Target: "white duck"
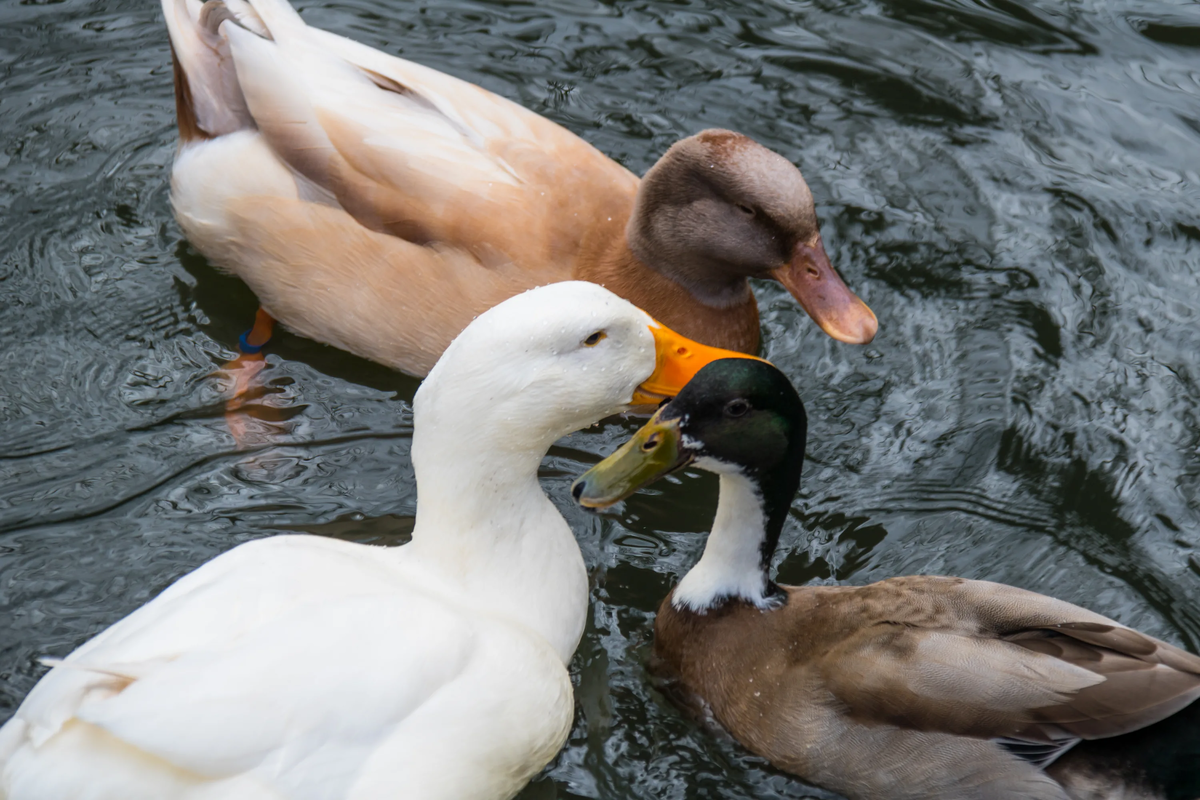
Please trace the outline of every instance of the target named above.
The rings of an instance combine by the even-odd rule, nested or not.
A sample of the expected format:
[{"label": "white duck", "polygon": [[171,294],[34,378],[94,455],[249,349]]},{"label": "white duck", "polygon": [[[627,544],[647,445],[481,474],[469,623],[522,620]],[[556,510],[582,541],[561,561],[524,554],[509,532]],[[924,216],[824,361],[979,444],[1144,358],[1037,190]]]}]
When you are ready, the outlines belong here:
[{"label": "white duck", "polygon": [[730,354],[679,338],[632,305],[593,283],[564,282],[522,293],[481,315],[450,346],[415,397],[412,454],[420,500],[412,543],[393,550],[310,536],[280,536],[238,546],[176,582],[151,602],[75,650],[45,675],[0,733],[0,796],[9,800],[136,800],[396,798],[462,800],[511,797],[557,753],[572,721],[572,689],[566,668],[584,628],[588,592],[583,560],[567,524],[539,487],[536,470],[552,442],[607,415],[675,393],[705,362]]}]

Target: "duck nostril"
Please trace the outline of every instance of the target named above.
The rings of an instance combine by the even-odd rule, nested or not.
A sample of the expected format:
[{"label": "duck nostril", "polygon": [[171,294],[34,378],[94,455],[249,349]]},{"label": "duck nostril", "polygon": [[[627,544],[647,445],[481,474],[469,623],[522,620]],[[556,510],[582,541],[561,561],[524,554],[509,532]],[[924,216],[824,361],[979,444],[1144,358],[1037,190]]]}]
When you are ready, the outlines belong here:
[{"label": "duck nostril", "polygon": [[820,277],[820,273],[818,269],[814,266],[809,266],[807,269],[808,273],[812,278],[817,279]]},{"label": "duck nostril", "polygon": [[572,486],[571,491],[572,496],[577,502],[581,497],[584,489],[583,482],[577,482]]},{"label": "duck nostril", "polygon": [[656,433],[650,436],[643,444],[641,448],[643,451],[648,452],[656,448],[660,442],[661,438],[660,434]]},{"label": "duck nostril", "polygon": [[676,351],[677,355],[681,356],[685,356],[689,354],[688,348],[684,346],[679,346]]}]

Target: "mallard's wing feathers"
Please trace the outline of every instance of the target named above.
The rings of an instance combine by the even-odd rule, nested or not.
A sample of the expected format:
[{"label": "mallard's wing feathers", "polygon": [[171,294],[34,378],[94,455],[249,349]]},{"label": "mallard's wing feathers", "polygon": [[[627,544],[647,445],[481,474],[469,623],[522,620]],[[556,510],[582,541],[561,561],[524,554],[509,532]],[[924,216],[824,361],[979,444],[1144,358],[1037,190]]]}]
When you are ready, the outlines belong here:
[{"label": "mallard's wing feathers", "polygon": [[1031,710],[1057,707],[1087,687],[1104,679],[1075,665],[1003,641],[943,630],[925,630],[898,624],[877,625],[847,640],[826,657],[824,675],[832,692],[849,707],[851,714],[867,722],[881,722],[919,730],[938,731],[981,738],[1017,737],[1035,721]]},{"label": "mallard's wing feathers", "polygon": [[1081,690],[1061,705],[1034,711],[1035,726],[1025,734],[1050,726],[1057,726],[1079,738],[1090,739],[1120,735],[1146,726],[1173,714],[1200,697],[1200,658],[1134,630],[1117,625],[1089,622],[1064,623],[1025,631],[1006,637],[1009,641],[1029,650],[1080,667],[1104,679]]},{"label": "mallard's wing feathers", "polygon": [[1200,696],[1200,658],[1081,608],[1045,596],[992,583],[931,578],[906,578],[876,584],[877,621],[858,630],[825,658],[825,676],[833,693],[858,717],[914,728],[978,737],[1054,743],[1116,735],[1148,725],[1173,713]]},{"label": "mallard's wing feathers", "polygon": [[1017,738],[999,737],[994,740],[1011,753],[1040,769],[1044,769],[1079,742],[1079,738],[1069,737],[1050,742],[1038,741]]}]

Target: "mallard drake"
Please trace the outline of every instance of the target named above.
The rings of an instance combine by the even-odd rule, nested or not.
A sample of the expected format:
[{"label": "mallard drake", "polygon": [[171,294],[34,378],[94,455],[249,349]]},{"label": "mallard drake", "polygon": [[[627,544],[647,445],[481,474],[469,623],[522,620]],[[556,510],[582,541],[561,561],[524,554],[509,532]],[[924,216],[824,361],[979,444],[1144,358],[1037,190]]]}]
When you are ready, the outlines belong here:
[{"label": "mallard drake", "polygon": [[991,582],[932,576],[899,577],[864,586],[780,586],[770,579],[771,560],[800,479],[805,449],[806,413],[787,377],[765,362],[740,360],[711,363],[626,444],[575,482],[573,496],[588,508],[611,504],[667,473],[691,464],[721,477],[716,517],[701,559],[662,602],[655,622],[655,664],[683,695],[707,706],[717,721],[745,746],[783,769],[856,800],[1026,798],[1067,799],[1065,789],[1042,769],[1077,742],[1125,734],[1164,719],[1200,697],[1200,658],[1080,607],[1038,594]]},{"label": "mallard drake", "polygon": [[541,490],[536,473],[546,451],[559,437],[628,407],[672,395],[704,362],[727,354],[676,336],[626,301],[589,282],[563,282],[518,295],[481,315],[451,345],[415,396],[412,453],[419,498],[411,544],[395,549],[309,536],[280,536],[240,545],[194,571],[54,665],[0,731],[0,797],[10,800],[81,798],[100,800],[420,798],[424,800],[510,798],[556,754],[568,733],[573,717],[572,686],[566,668],[584,628],[589,588],[581,553],[564,519]]},{"label": "mallard drake", "polygon": [[[742,134],[707,129],[672,146],[642,180],[557,124],[472,84],[306,25],[285,0],[162,0],[174,56],[179,143],[170,184],[176,218],[191,243],[216,265],[244,279],[270,314],[301,334],[414,375],[424,375],[469,320],[512,294],[550,282],[579,279],[602,284],[685,336],[714,346],[754,353],[760,341],[757,305],[746,279],[773,277],[784,284],[828,334],[846,342],[869,342],[878,328],[874,315],[844,284],[825,255],[810,190],[793,164]],[[247,341],[258,346],[266,335],[265,328]]]}]

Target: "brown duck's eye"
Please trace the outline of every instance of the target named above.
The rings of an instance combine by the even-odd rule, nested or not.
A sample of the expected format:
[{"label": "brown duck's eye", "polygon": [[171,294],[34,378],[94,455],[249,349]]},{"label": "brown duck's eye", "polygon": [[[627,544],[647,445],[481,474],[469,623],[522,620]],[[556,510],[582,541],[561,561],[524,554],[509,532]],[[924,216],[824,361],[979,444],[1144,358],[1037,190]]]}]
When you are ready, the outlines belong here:
[{"label": "brown duck's eye", "polygon": [[754,216],[755,212],[753,208],[747,205],[738,203],[740,204],[736,204],[737,209],[748,216]]},{"label": "brown duck's eye", "polygon": [[603,331],[596,331],[590,335],[583,341],[583,345],[589,347],[593,347],[606,338],[606,333]]},{"label": "brown duck's eye", "polygon": [[724,411],[726,415],[730,417],[739,417],[744,415],[750,410],[750,405],[745,399],[735,399],[726,404]]}]

